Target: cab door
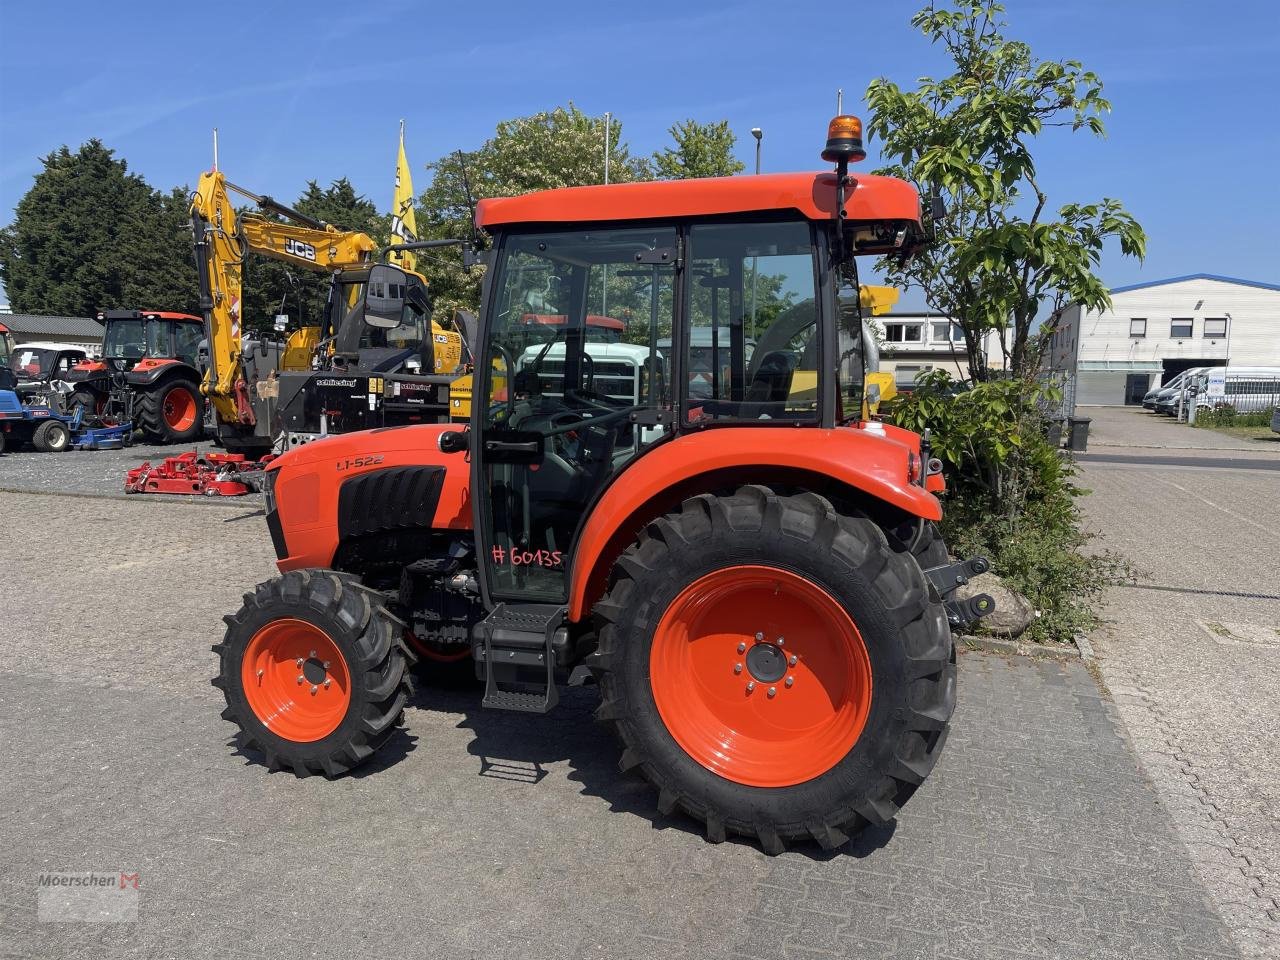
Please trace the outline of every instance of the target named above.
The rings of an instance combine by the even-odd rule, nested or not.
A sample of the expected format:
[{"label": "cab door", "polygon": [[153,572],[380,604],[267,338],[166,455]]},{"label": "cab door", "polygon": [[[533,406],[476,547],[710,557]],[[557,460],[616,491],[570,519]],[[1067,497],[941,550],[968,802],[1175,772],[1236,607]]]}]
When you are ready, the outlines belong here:
[{"label": "cab door", "polygon": [[492,601],[555,603],[564,602],[575,534],[588,507],[615,474],[666,436],[672,422],[668,352],[657,343],[671,340],[676,299],[677,231],[673,225],[638,229],[568,230],[511,234],[500,240],[488,296],[485,351],[477,351],[478,401],[473,411],[476,532],[485,555],[486,596]]}]

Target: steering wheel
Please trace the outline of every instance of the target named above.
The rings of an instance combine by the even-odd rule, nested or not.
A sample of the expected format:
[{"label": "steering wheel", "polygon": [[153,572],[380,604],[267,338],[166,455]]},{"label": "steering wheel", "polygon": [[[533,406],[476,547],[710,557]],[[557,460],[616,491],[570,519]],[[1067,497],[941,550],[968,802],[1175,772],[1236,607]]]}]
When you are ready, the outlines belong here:
[{"label": "steering wheel", "polygon": [[[602,426],[627,416],[638,407],[630,406],[612,411],[598,416],[583,418],[575,418],[568,422],[555,426],[545,432],[546,437],[555,436],[586,428]],[[552,417],[552,424],[566,416],[575,417],[571,412],[563,412]]]}]

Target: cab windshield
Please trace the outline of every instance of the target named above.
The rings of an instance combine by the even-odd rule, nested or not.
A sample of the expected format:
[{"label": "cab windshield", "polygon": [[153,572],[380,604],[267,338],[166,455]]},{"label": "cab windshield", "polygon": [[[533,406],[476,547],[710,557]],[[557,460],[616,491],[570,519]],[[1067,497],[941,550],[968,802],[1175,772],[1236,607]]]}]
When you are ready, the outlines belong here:
[{"label": "cab windshield", "polygon": [[103,356],[107,358],[135,360],[150,356],[167,356],[169,352],[168,331],[167,321],[158,319],[140,319],[114,320],[108,323],[103,346]]},{"label": "cab windshield", "polygon": [[21,379],[37,379],[46,377],[57,361],[58,355],[57,351],[41,348],[21,347],[13,354],[10,364],[11,369]]}]

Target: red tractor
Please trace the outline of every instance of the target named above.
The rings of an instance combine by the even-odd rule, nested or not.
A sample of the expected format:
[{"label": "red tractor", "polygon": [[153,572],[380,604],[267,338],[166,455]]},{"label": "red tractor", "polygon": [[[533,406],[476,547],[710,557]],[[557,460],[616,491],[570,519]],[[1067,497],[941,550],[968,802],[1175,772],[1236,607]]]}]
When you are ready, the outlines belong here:
[{"label": "red tractor", "polygon": [[203,398],[200,392],[199,348],[206,335],[202,318],[175,312],[112,310],[97,315],[105,327],[102,356],[76,365],[64,379],[75,385],[70,401],[110,423],[132,421],[148,441],[155,443],[187,443],[201,438],[203,422]]},{"label": "red tractor", "polygon": [[[480,202],[476,220],[492,239],[477,342],[473,409],[469,427],[405,426],[338,436],[291,450],[266,471],[266,519],[282,574],[248,594],[215,647],[228,718],[269,767],[336,777],[363,763],[390,737],[411,695],[409,669],[417,651],[433,661],[473,656],[486,707],[544,713],[557,705],[559,684],[598,683],[600,717],[622,741],[620,769],[636,771],[655,787],[659,811],[681,810],[699,821],[712,842],[733,834],[755,837],[769,854],[807,837],[829,849],[894,816],[936,765],[956,701],[956,662],[950,626],[992,610],[989,597],[954,602],[949,594],[986,561],[951,562],[936,530],[944,478],[921,436],[864,418],[862,311],[857,256],[909,256],[926,241],[917,192],[905,181],[847,174],[847,162],[862,157],[860,123],[839,116],[823,153],[837,171],[571,188]],[[647,347],[634,392],[608,388],[590,328],[592,316],[625,317],[625,341]],[[393,266],[377,265],[360,308],[372,326],[400,323],[403,276]],[[711,338],[717,359],[709,372],[690,360],[693,346]],[[530,335],[529,314],[564,317]]]}]

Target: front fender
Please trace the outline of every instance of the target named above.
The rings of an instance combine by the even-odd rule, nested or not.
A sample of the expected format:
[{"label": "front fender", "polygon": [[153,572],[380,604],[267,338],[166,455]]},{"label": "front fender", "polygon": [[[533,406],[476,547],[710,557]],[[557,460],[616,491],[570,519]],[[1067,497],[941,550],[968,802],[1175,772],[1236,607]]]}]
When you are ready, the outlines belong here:
[{"label": "front fender", "polygon": [[646,505],[658,500],[677,483],[688,486],[700,476],[731,473],[746,474],[768,484],[772,470],[789,475],[808,474],[842,483],[913,516],[938,522],[943,511],[935,495],[909,480],[911,456],[918,455],[919,439],[906,431],[889,433],[876,424],[832,429],[729,427],[688,434],[663,444],[633,462],[610,484],[587,520],[578,541],[570,577],[569,620],[582,620],[603,584],[602,566],[614,559],[620,533],[629,543],[636,531],[635,522],[647,522]]}]

